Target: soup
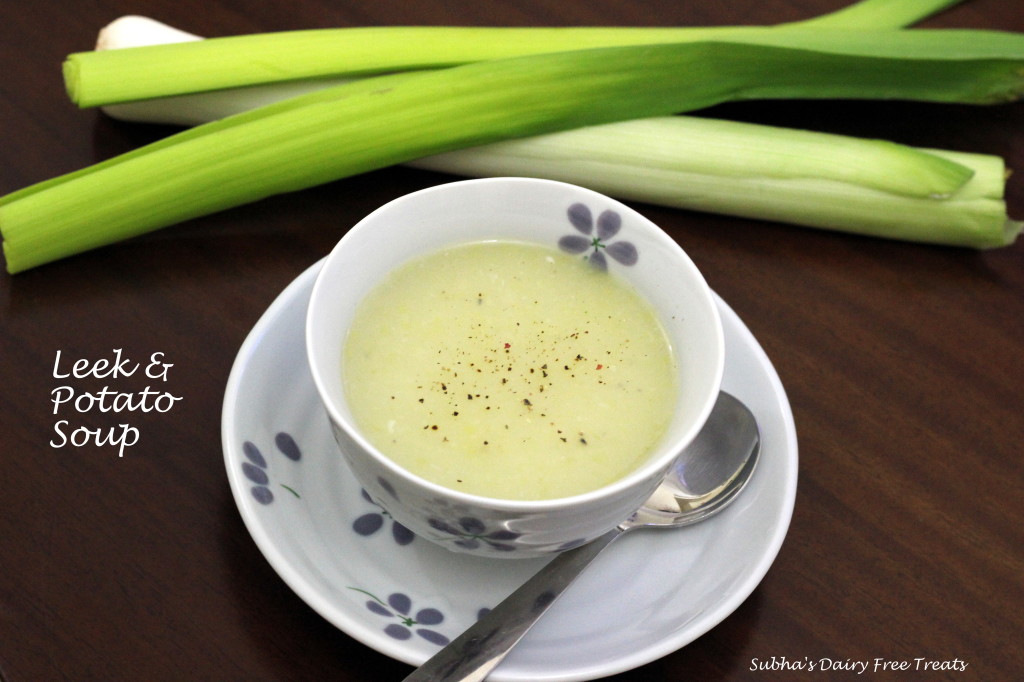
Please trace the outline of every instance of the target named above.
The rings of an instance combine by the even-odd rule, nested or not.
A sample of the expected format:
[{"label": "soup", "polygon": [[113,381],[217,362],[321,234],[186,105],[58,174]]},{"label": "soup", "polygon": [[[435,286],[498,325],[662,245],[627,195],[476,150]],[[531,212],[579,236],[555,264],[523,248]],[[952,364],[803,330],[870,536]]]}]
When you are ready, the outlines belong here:
[{"label": "soup", "polygon": [[672,347],[651,305],[614,273],[597,270],[581,258],[544,246],[514,242],[481,242],[461,245],[417,258],[395,270],[361,302],[342,352],[345,390],[357,427],[376,448],[408,471],[448,488],[482,496],[516,500],[552,499],[586,493],[618,480],[642,464],[664,435],[676,406],[677,375]]}]

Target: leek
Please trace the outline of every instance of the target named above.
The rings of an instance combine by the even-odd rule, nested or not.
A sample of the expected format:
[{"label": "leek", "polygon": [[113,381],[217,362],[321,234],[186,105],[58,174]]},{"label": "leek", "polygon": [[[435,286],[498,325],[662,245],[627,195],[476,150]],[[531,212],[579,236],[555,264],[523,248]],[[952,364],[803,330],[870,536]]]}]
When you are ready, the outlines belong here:
[{"label": "leek", "polygon": [[852,29],[902,28],[913,24],[954,5],[958,4],[963,0],[863,0],[833,12],[799,22],[800,26],[814,28],[836,27]]},{"label": "leek", "polygon": [[[223,84],[217,90],[197,92],[196,83],[186,81],[176,86],[175,91],[189,93],[141,98],[137,91],[122,95],[129,103],[100,105],[106,114],[121,120],[192,126],[294,96],[351,80],[318,64],[313,65],[320,77],[310,78],[301,65],[296,66],[297,56],[288,53],[279,56],[279,63],[289,63],[290,80],[282,80],[281,70],[265,71],[262,79],[244,78],[237,73],[225,76],[223,66],[218,67]],[[963,0],[861,0],[836,11],[806,20],[779,25],[775,28],[812,28],[816,27],[872,29],[904,28]],[[118,18],[100,30],[95,51],[142,47],[200,40],[201,37],[144,16],[130,15]],[[83,61],[88,75],[90,60],[99,59],[100,69],[104,68],[103,58],[83,53],[68,57],[66,84],[73,93],[86,88],[81,85]],[[660,29],[662,36],[693,40],[699,37],[722,36],[735,28],[699,28]],[[127,74],[114,68],[109,80],[140,82],[147,85],[154,83],[153,74],[132,60],[120,61],[132,70]],[[362,55],[362,59],[385,59],[396,46],[390,43],[387,51],[375,45],[369,57]],[[649,38],[658,34],[647,29],[629,29],[640,38],[645,30]],[[350,68],[349,59],[342,58],[341,72]],[[335,33],[343,41],[345,29]],[[559,35],[550,29],[544,29],[552,37]],[[604,34],[614,37],[614,29]],[[353,49],[351,45],[345,45],[346,52]],[[515,29],[522,34],[529,30]],[[428,56],[426,61],[437,61]]]},{"label": "leek", "polygon": [[287,31],[207,39],[198,45],[183,45],[177,42],[140,46],[129,51],[97,50],[68,55],[63,67],[65,82],[71,100],[80,106],[91,107],[184,94],[292,81],[347,78],[403,71],[447,67],[471,62],[561,51],[616,46],[680,42],[728,41],[829,51],[836,40],[843,44],[835,47],[840,54],[854,49],[863,55],[873,39],[863,35],[828,35],[835,26],[844,32],[851,25],[877,29],[903,25],[951,4],[956,0],[869,0],[816,19],[771,27],[563,27],[559,28],[427,27],[390,26]]},{"label": "leek", "polygon": [[[1009,219],[1003,193],[1007,171],[1001,157],[936,150],[918,150],[840,136],[684,116],[674,116],[609,124],[454,151],[410,162],[415,167],[475,177],[525,175],[580,184],[621,199],[907,241],[986,249],[1011,244],[1021,232],[1023,223]],[[898,191],[905,178],[900,166],[914,158],[913,154],[926,154],[952,161],[974,172],[969,181],[944,197],[916,195]]]},{"label": "leek", "polygon": [[[917,160],[906,148],[880,142],[748,124],[678,116],[614,123],[459,150],[408,162],[412,166],[467,176],[519,175],[549,178],[584,185],[619,198],[894,239],[980,248],[1012,244],[1023,225],[1008,218],[1003,192],[1008,170],[998,156],[919,150],[945,158],[974,173],[969,182],[949,195],[916,196],[902,189]],[[196,125],[326,86],[308,81],[179,96],[105,107],[104,112],[119,119],[187,125]],[[96,49],[113,49],[202,39],[146,17],[128,16],[111,23],[100,32]],[[862,13],[878,3],[868,0],[822,20],[879,21]],[[881,10],[902,10],[898,21],[915,21],[924,10],[936,11],[935,1],[919,2],[916,15],[907,15],[909,3],[884,3]]]}]

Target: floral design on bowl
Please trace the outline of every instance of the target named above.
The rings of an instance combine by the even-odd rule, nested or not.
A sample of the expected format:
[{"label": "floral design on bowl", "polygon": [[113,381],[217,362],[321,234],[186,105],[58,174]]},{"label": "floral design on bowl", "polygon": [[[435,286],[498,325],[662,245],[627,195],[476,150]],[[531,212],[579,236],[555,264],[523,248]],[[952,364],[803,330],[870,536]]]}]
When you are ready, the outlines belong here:
[{"label": "floral design on bowl", "polygon": [[384,633],[397,640],[408,640],[415,634],[428,641],[442,647],[450,642],[449,638],[436,630],[419,626],[436,626],[444,621],[444,614],[436,608],[426,608],[418,610],[412,615],[412,599],[404,593],[396,592],[389,595],[385,601],[365,590],[349,587],[372,598],[366,602],[366,608],[374,614],[398,621],[388,623],[383,629]]},{"label": "floral design on bowl", "polygon": [[519,533],[502,528],[494,530],[488,530],[486,524],[478,518],[468,516],[458,519],[457,526],[438,518],[431,518],[427,521],[432,528],[451,537],[451,541],[461,549],[466,550],[490,549],[502,552],[512,552],[517,551],[513,541],[520,537]]},{"label": "floral design on bowl", "polygon": [[[270,486],[269,466],[267,459],[257,445],[251,441],[244,441],[243,446],[243,453],[248,461],[242,462],[241,467],[243,475],[254,484],[250,491],[255,500],[264,505],[270,505],[275,498]],[[275,437],[275,444],[278,450],[290,460],[296,462],[301,459],[301,451],[293,437],[289,433],[279,432]],[[291,487],[283,483],[277,484],[299,498],[299,493]]]},{"label": "floral design on bowl", "polygon": [[395,542],[401,546],[409,545],[416,537],[408,528],[393,519],[389,512],[375,502],[363,488],[361,495],[365,500],[376,507],[375,511],[369,512],[360,516],[353,522],[352,527],[357,534],[366,537],[373,535],[383,527],[387,519],[392,519],[391,534]]},{"label": "floral design on bowl", "polygon": [[566,235],[559,239],[558,246],[564,251],[574,254],[583,254],[590,264],[605,272],[609,266],[605,254],[622,265],[629,266],[635,265],[638,260],[638,252],[634,244],[628,241],[617,241],[609,243],[620,231],[622,224],[621,216],[613,210],[606,210],[600,213],[595,221],[590,208],[582,203],[574,203],[567,209],[567,216],[570,223],[581,235],[574,234]]},{"label": "floral design on bowl", "polygon": [[382,477],[377,477],[377,482],[380,487],[392,498],[397,501],[399,498],[397,493],[393,485],[386,479]]}]

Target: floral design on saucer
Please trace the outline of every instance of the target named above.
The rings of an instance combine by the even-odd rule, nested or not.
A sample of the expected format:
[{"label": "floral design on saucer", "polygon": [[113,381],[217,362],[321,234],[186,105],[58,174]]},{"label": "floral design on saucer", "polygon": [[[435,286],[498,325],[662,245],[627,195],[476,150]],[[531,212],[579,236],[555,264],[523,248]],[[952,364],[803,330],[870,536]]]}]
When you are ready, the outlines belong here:
[{"label": "floral design on saucer", "polygon": [[370,612],[389,619],[383,630],[388,636],[401,641],[410,639],[414,634],[438,646],[444,646],[450,641],[447,636],[431,628],[442,623],[446,616],[436,608],[424,608],[412,613],[413,600],[405,593],[397,592],[390,594],[386,601],[367,591],[359,588],[348,588],[371,597],[365,605]]},{"label": "floral design on saucer", "polygon": [[583,258],[600,271],[607,271],[608,261],[605,254],[620,264],[627,266],[635,265],[638,260],[638,251],[634,244],[628,241],[611,241],[620,231],[622,224],[621,216],[611,209],[600,212],[595,221],[591,209],[583,203],[574,203],[567,209],[567,216],[570,223],[580,234],[570,234],[559,239],[558,246],[564,251],[574,254],[584,254]]},{"label": "floral design on saucer", "polygon": [[[241,469],[243,474],[253,485],[250,489],[253,498],[262,505],[269,505],[274,501],[275,497],[271,488],[268,459],[253,441],[245,441],[242,448],[244,456],[248,461],[241,462]],[[297,462],[301,460],[301,451],[293,437],[285,432],[279,432],[274,439],[277,450],[291,461]],[[296,498],[300,497],[299,493],[293,488],[283,483],[277,484],[292,493]]]}]

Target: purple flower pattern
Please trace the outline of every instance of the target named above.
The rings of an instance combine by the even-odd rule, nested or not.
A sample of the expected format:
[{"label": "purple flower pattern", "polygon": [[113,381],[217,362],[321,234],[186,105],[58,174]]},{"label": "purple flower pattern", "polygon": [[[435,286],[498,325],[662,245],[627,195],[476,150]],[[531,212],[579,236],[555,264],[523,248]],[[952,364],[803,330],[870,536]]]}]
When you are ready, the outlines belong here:
[{"label": "purple flower pattern", "polygon": [[443,646],[449,643],[449,638],[431,627],[441,624],[444,620],[444,614],[436,608],[424,608],[413,613],[412,600],[408,595],[398,592],[390,594],[386,601],[362,589],[349,587],[372,598],[366,602],[367,609],[375,614],[392,620],[383,627],[384,634],[401,641],[411,639],[414,634],[438,646]]},{"label": "purple flower pattern", "polygon": [[[244,441],[243,446],[243,454],[248,461],[241,463],[242,473],[253,485],[250,491],[254,499],[261,504],[268,505],[272,503],[275,498],[270,486],[269,466],[267,459],[257,445],[251,441]],[[294,439],[289,433],[281,432],[275,435],[275,444],[278,450],[290,460],[298,462],[301,458],[301,451]],[[296,490],[280,482],[279,485],[297,497],[301,497]]]},{"label": "purple flower pattern", "polygon": [[394,540],[398,545],[403,546],[410,544],[414,539],[414,534],[407,528],[393,519],[389,513],[382,507],[374,502],[364,488],[361,492],[364,500],[375,506],[376,510],[361,515],[353,522],[352,527],[357,534],[366,537],[374,534],[382,528],[388,518],[392,518],[391,533]]},{"label": "purple flower pattern", "polygon": [[459,519],[455,526],[441,519],[432,518],[427,521],[434,529],[451,536],[455,545],[466,550],[476,550],[485,545],[491,549],[507,552],[515,552],[516,548],[512,542],[518,538],[520,534],[503,528],[489,530],[484,522],[479,519],[467,516]]},{"label": "purple flower pattern", "polygon": [[574,254],[583,254],[590,264],[602,271],[606,271],[609,265],[606,255],[622,265],[633,266],[638,260],[638,251],[630,241],[611,241],[619,232],[622,226],[621,216],[616,212],[609,209],[600,213],[595,220],[589,207],[581,203],[574,203],[567,209],[568,222],[581,234],[572,234],[564,236],[558,241],[558,246],[564,251]]}]

